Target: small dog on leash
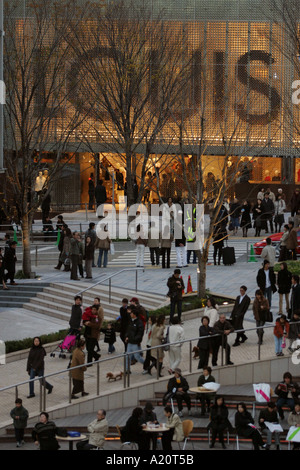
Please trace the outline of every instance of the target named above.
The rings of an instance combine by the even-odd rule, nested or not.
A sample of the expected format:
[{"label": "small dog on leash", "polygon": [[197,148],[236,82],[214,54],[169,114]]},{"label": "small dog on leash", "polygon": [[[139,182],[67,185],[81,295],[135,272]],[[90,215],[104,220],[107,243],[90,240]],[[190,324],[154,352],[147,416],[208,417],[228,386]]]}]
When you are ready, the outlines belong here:
[{"label": "small dog on leash", "polygon": [[108,380],[108,382],[111,381],[121,380],[124,374],[120,370],[120,372],[115,374],[111,372],[108,372],[106,376],[106,377]]},{"label": "small dog on leash", "polygon": [[196,346],[195,345],[192,351],[194,354],[193,359],[195,359],[199,357],[199,348]]}]

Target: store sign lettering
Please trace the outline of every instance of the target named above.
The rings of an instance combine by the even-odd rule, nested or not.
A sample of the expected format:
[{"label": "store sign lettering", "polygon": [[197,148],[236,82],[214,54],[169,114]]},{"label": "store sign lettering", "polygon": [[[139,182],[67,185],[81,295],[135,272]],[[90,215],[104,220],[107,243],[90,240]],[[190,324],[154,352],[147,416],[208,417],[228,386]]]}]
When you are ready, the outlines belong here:
[{"label": "store sign lettering", "polygon": [[[265,51],[259,50],[252,50],[239,57],[236,64],[236,75],[239,81],[249,93],[254,92],[267,98],[268,102],[266,112],[259,114],[249,112],[244,104],[237,104],[232,107],[241,120],[252,125],[260,125],[264,126],[275,120],[278,116],[281,103],[281,98],[276,88],[267,83],[252,76],[248,69],[248,65],[254,61],[262,62],[264,66],[269,67],[275,62],[271,54]],[[222,51],[214,51],[214,58],[213,83],[213,99],[214,115],[216,120],[221,121],[224,119],[224,112],[226,104],[226,68],[225,53]],[[119,52],[107,47],[95,47],[84,54],[75,61],[68,76],[69,99],[76,108],[82,105],[82,101],[78,99],[78,91],[71,88],[76,84],[79,73],[83,68],[82,63],[86,57],[87,61],[96,60],[99,56],[113,59]],[[191,91],[186,93],[187,99],[184,114],[185,119],[195,114],[198,106],[200,109],[202,89],[201,85],[202,65],[201,51],[196,49],[193,53],[193,65],[191,68],[191,75],[190,86],[195,88]],[[93,117],[97,120],[101,111],[101,119],[110,119],[110,115],[106,110],[100,111],[98,107],[97,111]],[[158,89],[159,85],[156,84],[152,89],[154,102],[158,95]],[[155,49],[152,56],[155,64]],[[88,106],[84,106],[84,112],[88,111]]]}]

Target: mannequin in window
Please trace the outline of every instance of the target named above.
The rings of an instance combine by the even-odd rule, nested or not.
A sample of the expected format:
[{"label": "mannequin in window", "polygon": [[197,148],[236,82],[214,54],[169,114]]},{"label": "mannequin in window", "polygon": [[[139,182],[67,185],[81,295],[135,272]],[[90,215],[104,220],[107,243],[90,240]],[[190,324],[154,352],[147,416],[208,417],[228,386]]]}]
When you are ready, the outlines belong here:
[{"label": "mannequin in window", "polygon": [[271,181],[270,173],[269,170],[265,170],[265,176],[264,180],[267,181]]},{"label": "mannequin in window", "polygon": [[47,168],[45,171],[44,169],[44,173],[43,175],[45,179],[44,188],[45,189],[49,188],[48,187],[48,180],[49,176]]},{"label": "mannequin in window", "polygon": [[272,178],[272,181],[281,181],[281,177],[278,170],[275,170],[274,175]]},{"label": "mannequin in window", "polygon": [[39,171],[37,178],[36,176],[35,185],[35,191],[38,197],[40,195],[44,187],[46,180],[45,176],[44,176],[42,171]]}]

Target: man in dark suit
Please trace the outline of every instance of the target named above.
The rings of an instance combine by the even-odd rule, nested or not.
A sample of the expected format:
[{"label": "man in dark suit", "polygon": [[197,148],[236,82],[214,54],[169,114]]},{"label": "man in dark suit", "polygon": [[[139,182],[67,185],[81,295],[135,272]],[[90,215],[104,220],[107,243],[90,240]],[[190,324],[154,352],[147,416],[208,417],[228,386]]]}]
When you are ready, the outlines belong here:
[{"label": "man in dark suit", "polygon": [[275,210],[273,201],[270,199],[269,194],[267,191],[261,205],[262,206],[263,218],[265,225],[265,229],[266,233],[269,233],[268,228],[268,221],[270,225],[270,232],[274,234],[273,222],[273,218],[274,212]]},{"label": "man in dark suit", "polygon": [[[250,303],[250,297],[246,293],[247,287],[243,285],[240,288],[240,295],[236,298],[234,306],[231,315],[230,320],[235,330],[242,330],[243,328],[243,320],[246,313],[249,307]],[[238,332],[235,341],[233,345],[234,347],[239,345],[244,342],[248,339],[243,330],[240,332]]]},{"label": "man in dark suit", "polygon": [[299,277],[297,274],[293,274],[292,277],[292,284],[290,302],[290,308],[288,314],[288,319],[292,321],[293,321],[293,318],[294,312],[300,309],[300,290]]},{"label": "man in dark suit", "polygon": [[276,292],[277,291],[276,284],[276,279],[274,271],[270,268],[270,263],[269,261],[265,259],[263,265],[263,267],[258,271],[257,278],[256,278],[259,289],[261,289],[264,294],[264,295],[268,300],[270,308],[271,308],[272,298],[272,294]]}]

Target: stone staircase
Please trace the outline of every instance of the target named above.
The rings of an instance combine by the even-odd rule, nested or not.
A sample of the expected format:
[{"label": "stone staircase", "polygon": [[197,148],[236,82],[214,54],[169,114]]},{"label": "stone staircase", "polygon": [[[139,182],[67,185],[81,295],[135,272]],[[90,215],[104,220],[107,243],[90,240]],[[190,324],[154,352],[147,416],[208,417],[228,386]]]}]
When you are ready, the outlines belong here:
[{"label": "stone staircase", "polygon": [[36,296],[44,290],[50,283],[27,282],[15,281],[19,284],[15,285],[8,285],[9,290],[0,290],[0,308],[23,308],[24,303],[28,301]]},{"label": "stone staircase", "polygon": [[[74,296],[78,293],[87,288],[87,283],[78,281],[61,284],[57,283],[51,283],[26,301],[22,303],[22,307],[35,312],[64,320],[69,321],[71,309],[74,302]],[[148,310],[156,309],[166,302],[166,297],[163,295],[140,292],[137,293],[133,290],[124,289],[117,287],[111,287],[111,302],[109,302],[109,287],[101,284],[83,293],[83,307],[92,305],[93,301],[96,296],[100,297],[102,306],[105,314],[105,318],[110,319],[116,319],[119,313],[121,302],[124,297],[131,299],[131,297],[137,297],[142,305]]]}]

